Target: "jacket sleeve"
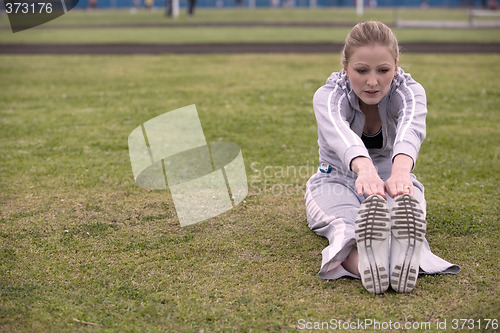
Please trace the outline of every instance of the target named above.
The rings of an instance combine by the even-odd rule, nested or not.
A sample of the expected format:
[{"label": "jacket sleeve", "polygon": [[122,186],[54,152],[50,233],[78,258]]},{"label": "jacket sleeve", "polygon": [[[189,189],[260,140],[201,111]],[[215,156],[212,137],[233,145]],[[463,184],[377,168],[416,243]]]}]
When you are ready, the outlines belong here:
[{"label": "jacket sleeve", "polygon": [[393,148],[392,159],[399,154],[405,154],[409,156],[413,159],[415,165],[420,147],[426,136],[426,121],[427,107],[425,90],[420,84],[412,79],[409,75],[405,74],[400,81],[395,91],[396,96],[397,114],[397,126],[396,135]]},{"label": "jacket sleeve", "polygon": [[349,169],[351,162],[355,157],[362,156],[370,158],[367,150],[360,138],[350,127],[349,114],[352,119],[352,111],[349,103],[347,94],[341,86],[337,84],[327,84],[316,91],[313,100],[313,104],[318,127],[319,140],[320,148],[335,153],[345,166]]}]

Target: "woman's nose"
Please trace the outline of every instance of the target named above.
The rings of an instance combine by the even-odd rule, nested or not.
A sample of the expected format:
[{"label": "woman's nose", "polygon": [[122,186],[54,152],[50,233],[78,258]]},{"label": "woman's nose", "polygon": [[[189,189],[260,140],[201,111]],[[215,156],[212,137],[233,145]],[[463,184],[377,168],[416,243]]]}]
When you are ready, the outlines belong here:
[{"label": "woman's nose", "polygon": [[377,79],[376,75],[372,74],[370,74],[367,79],[367,84],[370,86],[376,86],[377,84]]}]

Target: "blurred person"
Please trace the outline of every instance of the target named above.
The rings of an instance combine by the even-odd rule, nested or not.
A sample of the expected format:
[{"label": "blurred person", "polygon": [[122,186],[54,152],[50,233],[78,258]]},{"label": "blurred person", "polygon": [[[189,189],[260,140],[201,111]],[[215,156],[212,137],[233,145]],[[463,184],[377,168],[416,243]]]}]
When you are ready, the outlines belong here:
[{"label": "blurred person", "polygon": [[196,6],[196,0],[188,0],[188,16],[192,16],[194,15],[194,11]]},{"label": "blurred person", "polygon": [[[188,16],[193,16],[194,14],[195,9],[196,5],[196,0],[188,0],[188,7],[187,12]],[[173,16],[172,0],[166,0],[166,16],[171,17]]]},{"label": "blurred person", "polygon": [[165,15],[169,17],[172,17],[172,0],[165,0]]},{"label": "blurred person", "polygon": [[130,9],[130,13],[136,15],[139,10],[141,6],[141,0],[132,0],[132,2],[133,6]]},{"label": "blurred person", "polygon": [[88,9],[93,10],[93,9],[97,9],[97,4],[98,4],[97,0],[89,0],[88,3]]},{"label": "blurred person", "polygon": [[321,268],[318,274],[322,279],[337,279],[344,276],[360,278],[365,289],[371,293],[380,294],[391,288],[399,292],[410,292],[415,286],[419,274],[458,273],[460,268],[433,254],[425,237],[426,227],[426,206],[423,186],[412,173],[421,144],[426,134],[425,120],[427,112],[425,89],[399,67],[399,49],[397,40],[390,28],[381,22],[370,21],[357,24],[346,37],[342,55],[342,70],[331,74],[324,85],[317,90],[312,101],[317,122],[320,166],[317,173],[307,181],[305,199],[308,224],[313,233],[328,239],[329,244],[322,252]]}]

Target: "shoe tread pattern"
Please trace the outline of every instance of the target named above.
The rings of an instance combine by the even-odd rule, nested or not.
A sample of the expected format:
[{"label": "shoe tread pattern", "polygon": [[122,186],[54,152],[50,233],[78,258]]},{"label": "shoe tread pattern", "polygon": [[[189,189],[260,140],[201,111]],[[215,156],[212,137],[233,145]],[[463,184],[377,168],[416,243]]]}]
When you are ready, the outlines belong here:
[{"label": "shoe tread pattern", "polygon": [[376,262],[375,255],[376,250],[374,241],[385,241],[390,235],[390,227],[391,229],[390,214],[386,201],[381,197],[376,195],[368,198],[364,201],[358,213],[355,233],[358,246],[358,251],[364,247],[370,266],[360,272],[363,284],[366,290],[375,294],[380,294],[386,291],[390,284],[389,280],[388,267]]},{"label": "shoe tread pattern", "polygon": [[404,261],[394,266],[391,276],[391,287],[398,292],[409,292],[415,287],[418,276],[419,262],[416,262],[416,258],[419,258],[419,253],[415,252],[420,250],[425,237],[426,229],[426,222],[424,218],[424,213],[420,206],[418,201],[411,195],[405,194],[397,197],[391,214],[392,226],[392,237],[405,246],[405,252]]}]

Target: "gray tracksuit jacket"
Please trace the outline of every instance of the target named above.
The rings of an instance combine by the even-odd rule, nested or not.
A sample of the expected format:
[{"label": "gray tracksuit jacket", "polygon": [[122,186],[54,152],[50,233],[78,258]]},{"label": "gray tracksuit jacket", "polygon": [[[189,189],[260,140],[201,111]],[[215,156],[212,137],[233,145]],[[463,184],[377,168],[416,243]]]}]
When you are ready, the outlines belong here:
[{"label": "gray tracksuit jacket", "polygon": [[426,135],[425,117],[427,112],[426,97],[423,87],[399,67],[397,73],[386,96],[379,102],[379,112],[382,123],[383,145],[382,149],[367,149],[361,139],[365,121],[365,117],[359,106],[359,100],[350,86],[344,70],[331,74],[325,85],[317,90],[313,99],[313,105],[318,126],[319,162],[330,164],[345,174],[355,175],[350,171],[351,162],[355,157],[362,156],[370,158],[376,167],[381,178],[385,181],[390,175],[393,158],[398,154],[403,153],[412,157],[415,164],[420,146]]}]

